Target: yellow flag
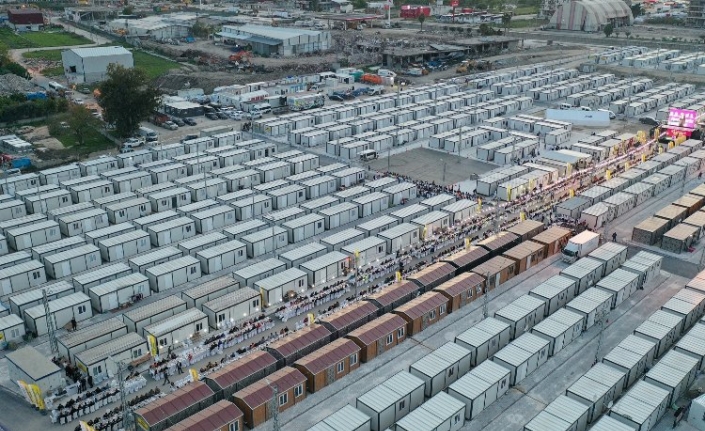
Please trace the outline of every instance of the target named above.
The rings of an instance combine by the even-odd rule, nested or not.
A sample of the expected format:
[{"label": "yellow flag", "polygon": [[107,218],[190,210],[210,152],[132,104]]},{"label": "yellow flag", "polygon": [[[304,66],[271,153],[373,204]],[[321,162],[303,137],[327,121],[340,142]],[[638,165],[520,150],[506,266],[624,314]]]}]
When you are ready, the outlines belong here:
[{"label": "yellow flag", "polygon": [[150,350],[151,356],[155,357],[159,355],[159,350],[156,338],[152,335],[148,335],[148,342]]},{"label": "yellow flag", "polygon": [[395,277],[396,275],[396,281],[398,281],[398,282],[402,281],[402,275],[400,271],[396,271]]},{"label": "yellow flag", "polygon": [[625,171],[629,170],[630,168],[631,167],[630,162],[625,162]]},{"label": "yellow flag", "polygon": [[482,199],[480,198],[478,198],[477,204],[477,213],[480,213],[482,209]]},{"label": "yellow flag", "polygon": [[642,154],[641,157],[641,159],[642,163],[646,162],[646,154]]},{"label": "yellow flag", "polygon": [[571,197],[571,198],[575,196],[575,190],[573,189],[569,189],[569,197]]},{"label": "yellow flag", "polygon": [[523,211],[518,215],[520,215],[520,219],[521,221],[525,221],[526,219],[526,215]]},{"label": "yellow flag", "polygon": [[307,313],[308,321],[309,319],[309,324],[315,323],[315,314],[313,313]]},{"label": "yellow flag", "polygon": [[198,373],[195,369],[191,368],[189,369],[189,373],[193,382],[196,382],[200,380],[199,374]]},{"label": "yellow flag", "polygon": [[664,150],[663,146],[659,146],[658,149],[658,153],[661,154],[665,151]]},{"label": "yellow flag", "polygon": [[569,163],[567,163],[566,166],[566,176],[570,176],[572,173],[572,165]]},{"label": "yellow flag", "polygon": [[675,143],[676,142],[672,141],[670,142],[669,143],[668,148],[670,149],[675,147]]},{"label": "yellow flag", "polygon": [[80,427],[81,427],[81,431],[95,431],[95,428],[89,425],[85,422],[83,421],[79,421]]},{"label": "yellow flag", "polygon": [[611,172],[610,170],[606,170],[605,177],[606,180],[610,180],[612,177]]},{"label": "yellow flag", "polygon": [[465,245],[465,249],[469,249],[471,245],[471,241],[470,238],[465,238],[465,242],[464,240]]},{"label": "yellow flag", "polygon": [[359,250],[355,250],[354,254],[356,259],[358,259],[360,255],[360,251]]},{"label": "yellow flag", "polygon": [[20,387],[21,391],[25,398],[27,402],[33,405],[34,405],[33,394],[29,390],[28,386],[25,382],[20,380],[21,381],[17,381],[17,382]]},{"label": "yellow flag", "polygon": [[512,200],[511,196],[512,188],[511,186],[507,186],[506,192],[507,196],[506,195],[507,201],[511,201]]},{"label": "yellow flag", "polygon": [[658,139],[660,137],[661,133],[660,128],[656,128],[654,131],[654,139]]},{"label": "yellow flag", "polygon": [[427,233],[427,226],[424,226],[423,230],[423,234],[422,236],[425,240]]},{"label": "yellow flag", "polygon": [[42,392],[38,385],[34,384],[30,384],[32,385],[29,385],[30,390],[34,393],[36,405],[39,410],[45,410],[45,406],[43,397]]}]

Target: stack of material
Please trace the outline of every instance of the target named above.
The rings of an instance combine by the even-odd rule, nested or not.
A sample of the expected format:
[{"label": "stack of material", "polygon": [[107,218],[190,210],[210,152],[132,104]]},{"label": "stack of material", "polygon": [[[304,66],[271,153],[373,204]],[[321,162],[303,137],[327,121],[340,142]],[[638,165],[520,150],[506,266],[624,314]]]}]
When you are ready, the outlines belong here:
[{"label": "stack of material", "polygon": [[698,236],[699,230],[700,228],[683,223],[676,226],[664,234],[662,239],[661,246],[662,250],[670,251],[676,253],[680,253],[688,249]]},{"label": "stack of material", "polygon": [[25,79],[13,74],[6,74],[4,75],[0,75],[0,95],[10,95],[20,93],[24,93],[38,90],[40,88],[26,79]]},{"label": "stack of material", "polygon": [[668,230],[669,224],[668,220],[656,217],[649,217],[633,228],[632,239],[634,241],[650,245],[657,244],[660,240],[663,234]]}]

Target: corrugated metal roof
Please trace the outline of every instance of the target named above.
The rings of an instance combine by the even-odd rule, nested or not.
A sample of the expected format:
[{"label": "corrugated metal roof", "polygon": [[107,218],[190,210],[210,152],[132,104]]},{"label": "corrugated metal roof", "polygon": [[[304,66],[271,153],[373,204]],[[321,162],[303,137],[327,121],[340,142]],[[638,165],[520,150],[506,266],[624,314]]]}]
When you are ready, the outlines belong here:
[{"label": "corrugated metal roof", "polygon": [[410,319],[414,320],[422,317],[429,312],[443,304],[447,304],[449,300],[445,296],[438,292],[428,292],[418,297],[413,299],[407,303],[400,306],[395,309],[394,312],[408,316]]},{"label": "corrugated metal roof", "polygon": [[127,326],[121,319],[116,317],[82,328],[59,337],[59,342],[68,349],[82,344],[88,341],[93,340],[103,335],[124,329],[127,333]]},{"label": "corrugated metal roof", "polygon": [[402,395],[383,384],[374,388],[358,397],[357,401],[363,404],[375,412],[381,412],[385,410],[390,406],[394,405],[404,395]]},{"label": "corrugated metal roof", "polygon": [[258,281],[254,284],[259,288],[268,291],[281,287],[286,284],[299,279],[307,280],[307,276],[305,272],[297,268],[291,268]]},{"label": "corrugated metal roof", "polygon": [[277,353],[282,357],[286,358],[298,351],[302,350],[313,344],[317,343],[330,337],[331,333],[327,328],[319,324],[312,324],[312,325],[290,334],[286,337],[272,343],[267,347],[268,351]]},{"label": "corrugated metal roof", "polygon": [[6,330],[16,326],[24,326],[24,321],[18,316],[14,314],[10,314],[6,316],[0,317],[0,331]]},{"label": "corrugated metal roof", "polygon": [[479,365],[469,372],[473,375],[478,377],[481,379],[493,384],[498,382],[509,375],[510,371],[502,366],[491,361],[484,361]]},{"label": "corrugated metal roof", "polygon": [[281,268],[282,269],[286,267],[285,263],[273,258],[270,258],[250,265],[239,270],[234,273],[238,276],[244,279],[248,279],[252,277],[260,275],[269,271],[275,271]]},{"label": "corrugated metal roof", "polygon": [[122,336],[107,341],[99,345],[79,353],[75,355],[76,359],[85,365],[90,366],[106,359],[114,355],[119,354],[140,346],[144,346],[145,355],[147,351],[147,344],[144,338],[136,333],[129,333]]},{"label": "corrugated metal roof", "polygon": [[[58,311],[84,303],[90,303],[90,298],[82,292],[77,292],[49,301],[49,312],[54,313]],[[44,304],[40,304],[27,309],[24,311],[26,315],[35,320],[46,315]]]},{"label": "corrugated metal roof", "polygon": [[405,320],[400,316],[392,313],[388,313],[380,317],[369,322],[348,334],[348,337],[355,338],[362,342],[365,346],[369,346],[381,339],[385,339],[388,335],[401,328],[405,328],[406,324]]},{"label": "corrugated metal roof", "polygon": [[194,309],[189,309],[170,317],[166,320],[158,322],[145,326],[144,330],[157,338],[162,335],[172,332],[186,325],[203,320],[203,321],[207,322],[207,315],[200,310],[193,308]]},{"label": "corrugated metal roof", "polygon": [[243,417],[243,413],[237,406],[230,402],[225,400],[221,400],[213,405],[206,408],[185,419],[177,424],[170,427],[165,431],[214,431],[223,429],[232,423]]},{"label": "corrugated metal roof", "polygon": [[634,428],[608,416],[603,416],[592,426],[591,431],[634,431]]},{"label": "corrugated metal roof", "polygon": [[582,376],[572,385],[566,390],[586,400],[592,401],[601,397],[608,393],[611,389],[610,387],[604,384]]},{"label": "corrugated metal roof", "polygon": [[209,259],[223,254],[227,252],[246,248],[246,245],[236,240],[230,240],[230,241],[202,250],[196,253],[196,255],[205,259]]},{"label": "corrugated metal roof", "polygon": [[101,47],[79,48],[74,48],[69,50],[81,58],[102,57],[109,57],[119,55],[131,55],[131,52],[121,46],[111,46],[109,47]]},{"label": "corrugated metal roof", "polygon": [[356,409],[350,405],[346,405],[335,413],[329,416],[321,422],[331,427],[332,431],[354,431],[362,429],[365,424],[369,424],[371,419],[365,414]]},{"label": "corrugated metal roof", "polygon": [[227,289],[233,286],[239,287],[239,282],[235,280],[230,276],[224,276],[203,283],[182,292],[182,296],[188,296],[189,298],[196,299],[203,297],[221,290]]},{"label": "corrugated metal roof", "polygon": [[427,213],[429,210],[429,208],[418,203],[406,206],[405,206],[389,214],[399,219],[402,219],[411,216],[413,216],[419,213]]},{"label": "corrugated metal roof", "polygon": [[408,277],[409,280],[415,281],[426,288],[432,284],[455,274],[455,268],[451,264],[443,262],[437,262]]},{"label": "corrugated metal roof", "polygon": [[136,410],[135,413],[143,418],[149,425],[154,426],[164,421],[187,408],[213,397],[214,393],[205,383],[199,381],[190,383],[183,387],[169,394],[162,398],[156,400],[141,408]]},{"label": "corrugated metal roof", "polygon": [[176,259],[159,264],[149,268],[147,268],[146,273],[155,277],[170,273],[174,271],[182,269],[192,265],[199,265],[200,269],[200,261],[192,256],[185,256]]},{"label": "corrugated metal roof", "polygon": [[314,375],[321,373],[352,355],[361,351],[360,347],[356,345],[353,341],[345,338],[340,338],[322,347],[300,359],[294,363],[304,368]]},{"label": "corrugated metal roof", "polygon": [[544,410],[540,412],[524,426],[524,431],[560,431],[569,430],[571,426],[570,423]]},{"label": "corrugated metal roof", "polygon": [[237,385],[245,379],[253,375],[261,373],[265,370],[276,366],[276,358],[269,353],[264,351],[256,350],[246,356],[228,364],[222,368],[208,375],[206,378],[216,383],[219,387],[223,389]]},{"label": "corrugated metal roof", "polygon": [[276,386],[280,394],[295,387],[306,383],[306,377],[297,369],[290,367],[285,367],[270,375],[267,379],[263,379],[234,394],[234,397],[241,400],[252,409],[271,401],[273,391],[272,387]]},{"label": "corrugated metal roof", "polygon": [[207,308],[217,313],[218,312],[238,305],[249,301],[254,298],[259,298],[260,294],[258,291],[245,286],[241,289],[235,291],[224,295],[207,302],[202,305],[203,308]]},{"label": "corrugated metal roof", "polygon": [[280,234],[285,234],[288,232],[281,227],[277,226],[273,226],[244,236],[240,239],[244,242],[248,242],[253,244],[260,241],[270,238],[274,237]]},{"label": "corrugated metal roof", "polygon": [[376,315],[378,308],[370,302],[365,301],[361,301],[343,308],[336,312],[322,318],[321,320],[334,329],[334,330],[339,331],[357,324],[362,321],[368,321],[370,317]]}]

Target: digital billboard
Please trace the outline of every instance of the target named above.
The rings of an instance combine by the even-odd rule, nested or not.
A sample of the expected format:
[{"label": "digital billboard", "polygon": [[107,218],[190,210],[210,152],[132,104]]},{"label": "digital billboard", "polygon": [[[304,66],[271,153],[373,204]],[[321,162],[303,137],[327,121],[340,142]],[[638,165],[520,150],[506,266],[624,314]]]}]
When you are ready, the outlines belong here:
[{"label": "digital billboard", "polygon": [[670,108],[667,122],[668,126],[671,126],[683,128],[692,129],[696,128],[696,123],[698,115],[697,111],[684,109],[674,108]]}]

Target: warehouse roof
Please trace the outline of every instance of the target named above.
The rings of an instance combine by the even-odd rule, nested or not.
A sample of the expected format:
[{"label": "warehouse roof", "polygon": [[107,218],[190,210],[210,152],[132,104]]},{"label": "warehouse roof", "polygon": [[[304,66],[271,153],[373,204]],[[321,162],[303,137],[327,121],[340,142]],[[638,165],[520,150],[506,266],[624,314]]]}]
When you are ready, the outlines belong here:
[{"label": "warehouse roof", "polygon": [[82,58],[101,57],[108,57],[118,55],[131,55],[131,52],[121,46],[111,46],[109,47],[102,47],[80,48],[74,48],[69,50],[78,56]]}]

